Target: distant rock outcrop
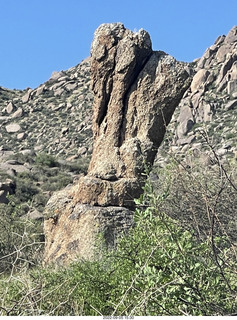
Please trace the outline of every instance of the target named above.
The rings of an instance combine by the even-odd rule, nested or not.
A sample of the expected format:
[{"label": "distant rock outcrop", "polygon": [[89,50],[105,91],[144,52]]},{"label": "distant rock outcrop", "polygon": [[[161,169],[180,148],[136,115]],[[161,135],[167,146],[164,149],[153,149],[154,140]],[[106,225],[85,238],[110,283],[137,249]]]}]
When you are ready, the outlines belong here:
[{"label": "distant rock outcrop", "polygon": [[[92,110],[93,96],[89,87],[90,79],[90,58],[84,60],[78,65],[65,71],[54,72],[49,80],[35,89],[15,90],[11,90],[0,87],[0,148],[6,148],[18,153],[25,149],[30,149],[36,152],[47,152],[64,160],[72,158],[75,161],[80,158],[90,158],[92,147]],[[87,150],[82,154],[76,151],[81,147]]]},{"label": "distant rock outcrop", "polygon": [[[171,149],[174,147],[177,153],[185,155],[185,150],[197,152],[202,146],[201,140],[199,136],[199,130],[204,124],[206,133],[209,135],[214,144],[217,151],[220,156],[236,152],[236,117],[237,95],[237,25],[230,30],[227,36],[220,36],[211,47],[207,49],[202,57],[196,61],[195,71],[196,71],[191,84],[181,101],[175,113],[170,127],[174,134]],[[176,129],[172,130],[175,125]]]},{"label": "distant rock outcrop", "polygon": [[133,223],[134,198],[141,194],[144,181],[143,173],[146,167],[153,164],[157,151],[163,139],[168,124],[175,109],[191,81],[189,64],[178,62],[164,52],[153,52],[149,35],[146,31],[142,30],[135,33],[125,28],[122,24],[103,24],[96,30],[91,49],[91,81],[94,98],[93,130],[94,140],[93,152],[87,176],[80,178],[78,184],[57,193],[50,199],[45,211],[45,232],[46,238],[45,263],[55,262],[59,263],[66,263],[76,257],[85,258],[92,258],[96,234],[101,230],[104,234],[107,245],[114,245],[118,234],[128,229]]}]

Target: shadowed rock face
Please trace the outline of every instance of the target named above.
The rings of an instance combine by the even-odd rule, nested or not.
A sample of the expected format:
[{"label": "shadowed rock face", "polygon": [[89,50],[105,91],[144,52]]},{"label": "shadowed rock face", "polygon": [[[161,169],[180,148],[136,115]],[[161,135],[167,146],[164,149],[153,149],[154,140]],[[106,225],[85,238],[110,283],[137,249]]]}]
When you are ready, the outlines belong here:
[{"label": "shadowed rock face", "polygon": [[[114,222],[122,220],[118,217],[127,217],[123,230],[128,229],[132,224],[132,217],[130,209],[134,208],[133,199],[140,196],[144,182],[143,173],[146,166],[152,165],[158,148],[162,141],[168,124],[175,109],[191,81],[187,64],[179,62],[163,52],[153,52],[149,35],[145,30],[134,33],[126,28],[121,24],[103,24],[96,30],[91,49],[91,84],[94,95],[93,124],[94,143],[92,157],[87,176],[80,178],[79,184],[64,192],[63,207],[57,200],[46,208],[46,213],[45,231],[47,240],[45,258],[45,262],[59,261],[61,256],[63,263],[78,255],[83,258],[91,256],[94,236],[98,230],[104,230],[110,226],[111,234],[115,231]],[[67,250],[67,244],[72,240],[78,245],[72,250]],[[81,224],[82,216],[88,218],[91,222],[87,224]],[[84,237],[91,233],[90,240]],[[78,218],[70,220],[72,215]],[[83,215],[78,212],[83,209]]]}]

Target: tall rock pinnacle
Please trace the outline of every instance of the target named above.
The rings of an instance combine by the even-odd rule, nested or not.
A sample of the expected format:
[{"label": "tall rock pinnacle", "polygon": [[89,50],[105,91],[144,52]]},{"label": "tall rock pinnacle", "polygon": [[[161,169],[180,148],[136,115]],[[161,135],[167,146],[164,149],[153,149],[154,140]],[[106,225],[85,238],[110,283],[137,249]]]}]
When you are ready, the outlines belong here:
[{"label": "tall rock pinnacle", "polygon": [[162,141],[168,124],[175,109],[191,81],[188,70],[188,65],[180,62],[163,52],[153,52],[149,34],[143,30],[133,32],[127,29],[120,23],[102,25],[96,30],[91,48],[91,84],[94,95],[93,118],[93,129],[94,141],[93,152],[87,175],[79,180],[78,184],[59,193],[54,195],[47,205],[45,213],[46,217],[45,224],[46,242],[45,263],[52,262],[64,263],[76,257],[91,258],[95,239],[96,232],[103,231],[112,242],[118,233],[129,228],[132,224],[132,210],[134,206],[134,198],[139,197],[142,191],[145,167],[153,164],[158,148]]}]

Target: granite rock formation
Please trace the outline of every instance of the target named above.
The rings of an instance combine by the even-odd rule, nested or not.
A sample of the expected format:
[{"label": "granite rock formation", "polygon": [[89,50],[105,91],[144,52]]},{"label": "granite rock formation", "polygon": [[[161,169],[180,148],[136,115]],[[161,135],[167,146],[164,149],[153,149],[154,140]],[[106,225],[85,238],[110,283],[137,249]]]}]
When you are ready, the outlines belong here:
[{"label": "granite rock formation", "polygon": [[226,37],[224,36],[219,37],[211,47],[207,49],[202,58],[198,60],[196,73],[192,81],[190,88],[182,102],[180,113],[180,118],[184,121],[179,121],[179,125],[177,129],[177,137],[182,140],[195,123],[206,122],[211,121],[216,108],[217,110],[224,101],[224,108],[229,109],[234,108],[237,101],[234,93],[237,89],[237,28],[236,26],[230,30],[230,31]]},{"label": "granite rock formation", "polygon": [[143,173],[146,166],[151,166],[155,158],[158,148],[162,141],[168,124],[175,109],[191,81],[189,64],[178,62],[170,56],[163,52],[153,52],[149,35],[146,31],[133,32],[126,29],[121,23],[101,25],[96,31],[91,49],[91,84],[94,95],[93,126],[94,143],[92,156],[87,175],[80,178],[78,184],[67,188],[55,194],[49,201],[45,211],[45,232],[46,238],[45,263],[55,262],[64,264],[77,257],[92,259],[97,233],[103,231],[107,245],[114,245],[118,234],[130,228],[133,223],[133,212],[134,204],[133,199],[141,194],[144,181]]},{"label": "granite rock formation", "polygon": [[186,160],[190,157],[190,161],[202,153],[203,161],[211,162],[211,158],[212,152],[206,148],[205,140],[201,132],[208,136],[218,155],[224,161],[228,158],[236,158],[236,124],[237,118],[236,114],[237,98],[237,26],[234,26],[225,37],[224,35],[218,37],[213,45],[206,50],[202,57],[194,61],[195,74],[190,86],[184,95],[175,111],[169,126],[169,142],[165,142],[159,150],[156,163],[161,166],[164,161],[163,151],[172,153],[173,156],[182,158]]}]

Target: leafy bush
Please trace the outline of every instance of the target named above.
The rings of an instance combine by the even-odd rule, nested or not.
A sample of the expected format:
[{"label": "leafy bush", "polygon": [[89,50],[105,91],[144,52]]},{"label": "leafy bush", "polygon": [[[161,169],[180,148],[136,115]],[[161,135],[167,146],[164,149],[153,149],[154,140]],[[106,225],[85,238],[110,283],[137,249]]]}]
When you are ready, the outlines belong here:
[{"label": "leafy bush", "polygon": [[23,153],[16,153],[10,156],[10,160],[11,159],[17,160],[19,163],[23,164],[27,162],[28,163],[32,164],[34,161],[35,154],[33,150],[30,152],[25,154]]},{"label": "leafy bush", "polygon": [[52,167],[58,166],[58,162],[56,161],[55,157],[47,153],[39,153],[36,157],[35,161],[37,165],[43,166]]},{"label": "leafy bush", "polygon": [[47,181],[46,180],[42,186],[42,189],[45,190],[50,191],[54,191],[59,190],[63,188],[69,184],[72,183],[72,177],[68,175],[62,174],[64,173],[59,173],[58,175],[50,177]]},{"label": "leafy bush", "polygon": [[[222,168],[222,175],[214,174],[211,170],[212,181],[203,167],[184,168],[172,163],[159,173],[159,178],[156,186],[148,181],[144,189],[144,194],[140,199],[136,200],[138,208],[135,214],[135,226],[126,237],[122,237],[119,241],[116,250],[110,251],[105,250],[101,258],[96,261],[78,261],[66,268],[56,269],[52,267],[44,268],[38,267],[25,274],[3,279],[0,285],[0,294],[4,293],[2,300],[3,310],[2,314],[15,315],[106,315],[127,316],[136,315],[143,316],[172,315],[225,315],[237,313],[237,284],[235,243],[232,237],[233,231],[229,230],[229,225],[224,225],[225,219],[219,224],[221,213],[226,212],[230,213],[233,208],[235,185],[233,167]],[[198,233],[195,218],[205,219],[205,212],[207,217],[208,225],[203,222],[203,232]],[[186,216],[190,217],[193,209],[193,224],[189,227],[181,222]],[[167,216],[172,213],[172,217]],[[228,232],[224,232],[226,227]]]},{"label": "leafy bush", "polygon": [[83,173],[86,174],[87,172],[90,160],[90,157],[87,157],[79,159],[75,162],[73,162],[69,164],[65,165],[68,169],[68,170],[77,174]]},{"label": "leafy bush", "polygon": [[[180,162],[172,158],[165,167],[156,169],[157,178],[152,182],[148,179],[142,196],[136,200],[135,225],[129,232],[127,236],[120,239],[116,249],[109,251],[105,248],[96,261],[77,261],[66,268],[44,267],[38,266],[28,269],[34,262],[33,249],[37,242],[21,223],[16,227],[14,217],[17,211],[16,205],[13,212],[9,210],[9,206],[5,206],[0,216],[4,222],[0,231],[5,240],[1,242],[1,254],[6,256],[0,260],[0,267],[7,264],[11,269],[9,274],[2,274],[0,283],[1,315],[84,315],[88,316],[103,315],[129,316],[186,315],[223,315],[236,314],[237,310],[236,236],[237,176],[235,160],[223,163],[212,148],[207,160],[201,157]],[[59,169],[42,168],[41,174],[46,171],[48,181],[57,182],[57,176],[61,177]],[[18,272],[19,265],[25,266]],[[18,235],[14,241],[14,232]]]},{"label": "leafy bush", "polygon": [[32,199],[32,197],[38,193],[39,193],[39,189],[33,184],[32,185],[32,180],[28,178],[23,179],[19,179],[19,177],[16,181],[16,188],[15,197],[14,197],[16,202],[20,204],[21,203],[26,202]]},{"label": "leafy bush", "polygon": [[[177,222],[168,217],[155,206],[157,198],[151,190],[151,186],[147,185],[144,197],[150,197],[149,207],[142,201],[138,201],[138,205],[147,206],[145,210],[137,210],[135,218],[136,226],[127,237],[121,238],[117,250],[106,254],[102,261],[82,263],[76,263],[68,269],[55,272],[46,269],[43,273],[43,282],[47,291],[47,299],[41,303],[52,307],[52,298],[48,297],[48,292],[52,292],[52,286],[59,289],[53,294],[56,299],[52,309],[58,315],[77,314],[77,310],[80,309],[82,315],[201,315],[219,315],[230,314],[236,311],[237,305],[235,298],[237,293],[235,265],[231,244],[225,237],[215,238],[215,251],[213,247],[213,239],[210,237],[200,243],[189,231],[182,229]],[[63,294],[59,286],[64,283]],[[165,194],[160,194],[158,198],[165,197]],[[83,304],[83,311],[80,308]]]},{"label": "leafy bush", "polygon": [[[163,215],[154,217],[152,208],[148,208],[144,211],[138,211],[136,216],[137,226],[130,232],[129,236],[121,240],[116,251],[107,253],[102,261],[92,262],[78,262],[65,269],[58,270],[52,269],[37,269],[30,273],[25,281],[18,279],[10,282],[9,296],[5,296],[5,303],[10,304],[13,296],[18,297],[19,303],[9,308],[12,315],[22,315],[37,314],[54,315],[173,315],[221,315],[230,314],[236,311],[237,306],[235,298],[237,292],[236,279],[233,262],[227,264],[225,263],[229,248],[224,239],[218,239],[223,242],[225,247],[218,255],[219,261],[223,261],[221,272],[216,261],[209,240],[198,243],[188,231],[184,231],[170,219]],[[29,281],[30,287],[34,289],[29,296]]]}]

